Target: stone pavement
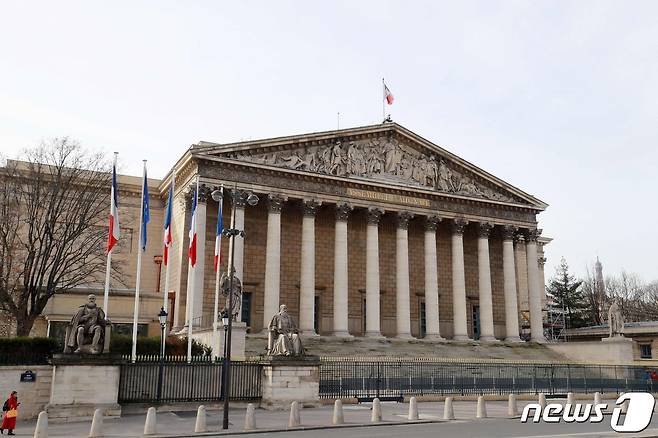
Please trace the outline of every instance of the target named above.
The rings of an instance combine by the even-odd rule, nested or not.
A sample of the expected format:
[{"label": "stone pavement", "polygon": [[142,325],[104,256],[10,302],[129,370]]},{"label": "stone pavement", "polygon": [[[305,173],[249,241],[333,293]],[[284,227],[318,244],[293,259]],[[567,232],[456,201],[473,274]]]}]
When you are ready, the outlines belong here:
[{"label": "stone pavement", "polygon": [[[476,419],[476,401],[454,401],[454,408],[456,421],[443,422],[443,402],[426,402],[418,403],[419,417],[420,422],[433,422],[437,427],[437,432],[450,424],[461,423],[460,430],[468,430],[468,424],[486,421]],[[183,437],[204,435],[194,433],[196,412],[189,411],[157,412],[157,429],[159,437]],[[118,419],[104,420],[105,437],[134,437],[142,435],[146,414],[130,414]],[[257,409],[255,414],[258,431],[287,430],[289,411],[270,411]],[[301,410],[301,428],[324,428],[331,427],[333,406],[324,406],[317,408],[309,408]],[[85,422],[50,424],[48,429],[49,437],[85,437],[89,434],[91,421]],[[371,404],[361,404],[359,405],[344,405],[345,427],[364,425],[370,426]],[[382,402],[383,422],[389,425],[397,423],[407,424],[408,403]],[[488,416],[503,423],[519,423],[518,419],[507,419],[507,401],[487,401],[487,410]],[[231,409],[231,422],[229,432],[242,433],[246,408],[242,406]],[[209,409],[207,414],[208,436],[216,435],[220,430],[222,411]],[[16,436],[33,436],[36,421],[21,422],[19,418]],[[527,402],[519,400],[518,404],[520,413]],[[605,400],[609,405],[614,404],[614,400]],[[566,402],[556,398],[555,402]],[[467,432],[464,436],[470,436]]]}]

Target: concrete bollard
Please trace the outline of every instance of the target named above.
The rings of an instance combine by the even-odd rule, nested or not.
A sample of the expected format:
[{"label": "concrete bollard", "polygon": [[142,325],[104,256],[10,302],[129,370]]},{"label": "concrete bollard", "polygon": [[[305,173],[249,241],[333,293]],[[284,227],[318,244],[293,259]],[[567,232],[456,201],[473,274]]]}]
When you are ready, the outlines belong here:
[{"label": "concrete bollard", "polygon": [[300,419],[299,404],[296,400],[291,403],[291,408],[290,412],[289,421],[288,427],[297,427],[301,425]]},{"label": "concrete bollard", "polygon": [[381,422],[382,420],[382,416],[380,400],[377,398],[375,398],[372,403],[372,405],[371,422],[376,423]]},{"label": "concrete bollard", "polygon": [[256,424],[255,411],[255,407],[253,403],[249,403],[247,406],[245,418],[244,429],[245,431],[249,431],[254,430],[257,428]]},{"label": "concrete bollard", "polygon": [[453,404],[453,397],[447,397],[445,398],[443,419],[446,420],[454,420],[455,418]]},{"label": "concrete bollard", "polygon": [[575,402],[574,392],[568,392],[567,395],[567,399],[566,403],[572,405],[570,406],[574,406]]},{"label": "concrete bollard", "polygon": [[147,413],[146,418],[143,435],[155,435],[157,427],[156,426],[156,411],[155,407],[149,407]]},{"label": "concrete bollard", "polygon": [[599,392],[595,392],[594,397],[594,405],[602,404],[602,400],[601,393]]},{"label": "concrete bollard", "polygon": [[342,424],[344,424],[344,419],[343,406],[342,401],[337,399],[334,404],[333,417],[333,421],[331,422],[335,425]]},{"label": "concrete bollard", "polygon": [[538,400],[538,404],[541,406],[542,410],[546,407],[547,403],[545,394],[543,393],[539,393]]},{"label": "concrete bollard", "polygon": [[485,401],[484,396],[479,396],[477,400],[477,405],[476,418],[480,419],[483,418],[487,418],[486,406],[486,402]]},{"label": "concrete bollard", "polygon": [[48,419],[47,412],[41,411],[38,416],[38,418],[34,434],[34,438],[48,438]]},{"label": "concrete bollard", "polygon": [[413,421],[415,421],[419,419],[417,403],[417,401],[416,397],[411,397],[410,399],[408,415],[408,420]]},{"label": "concrete bollard", "polygon": [[95,438],[103,436],[103,413],[101,409],[96,409],[93,415],[91,427],[89,435],[89,438]]},{"label": "concrete bollard", "polygon": [[198,408],[197,413],[195,427],[195,433],[202,433],[207,432],[206,409],[204,405],[200,405]]},{"label": "concrete bollard", "polygon": [[518,410],[517,399],[516,394],[511,393],[513,394],[509,394],[508,401],[508,416],[513,418],[518,416]]}]

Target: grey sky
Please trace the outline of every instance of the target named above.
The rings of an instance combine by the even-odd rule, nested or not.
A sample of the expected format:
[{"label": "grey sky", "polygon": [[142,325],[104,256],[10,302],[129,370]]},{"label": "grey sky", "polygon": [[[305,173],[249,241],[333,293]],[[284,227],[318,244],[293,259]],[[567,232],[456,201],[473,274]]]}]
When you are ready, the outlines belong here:
[{"label": "grey sky", "polygon": [[599,254],[607,274],[624,269],[641,274],[646,279],[658,279],[655,256],[658,177],[655,170],[658,159],[658,2],[554,1],[474,1],[218,2],[41,2],[3,2],[0,12],[0,152],[10,155],[47,137],[68,135],[93,148],[119,152],[123,173],[140,174],[141,159],[149,159],[149,176],[161,177],[190,144],[199,140],[223,142],[332,129],[336,128],[336,112],[341,112],[341,128],[378,123],[381,117],[381,76],[385,76],[397,102],[389,109],[395,121],[550,204],[539,219],[545,235],[556,238],[547,248],[547,277],[563,255],[578,274]]}]

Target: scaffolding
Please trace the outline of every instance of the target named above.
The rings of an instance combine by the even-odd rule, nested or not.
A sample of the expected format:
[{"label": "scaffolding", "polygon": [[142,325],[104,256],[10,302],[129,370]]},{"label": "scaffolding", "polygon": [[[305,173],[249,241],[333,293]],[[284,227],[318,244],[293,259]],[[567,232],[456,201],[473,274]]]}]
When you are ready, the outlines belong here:
[{"label": "scaffolding", "polygon": [[566,331],[566,311],[564,307],[560,307],[556,302],[553,295],[547,292],[546,311],[546,322],[544,326],[545,337],[550,342],[567,342]]}]

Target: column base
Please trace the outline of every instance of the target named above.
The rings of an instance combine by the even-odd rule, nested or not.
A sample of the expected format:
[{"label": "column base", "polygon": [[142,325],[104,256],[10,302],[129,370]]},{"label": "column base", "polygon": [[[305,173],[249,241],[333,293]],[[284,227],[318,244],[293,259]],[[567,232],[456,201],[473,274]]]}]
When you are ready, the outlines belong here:
[{"label": "column base", "polygon": [[400,339],[407,340],[415,339],[411,334],[407,333],[402,333],[404,334],[397,334],[395,337],[396,339]]},{"label": "column base", "polygon": [[452,339],[454,341],[468,342],[472,342],[474,340],[467,335],[454,335]]},{"label": "column base", "polygon": [[444,339],[440,334],[426,334],[424,338],[421,338],[421,340],[433,342],[437,342],[446,341],[445,337]]},{"label": "column base", "polygon": [[352,338],[355,336],[351,335],[348,331],[334,331],[332,334],[333,337],[346,338]]},{"label": "column base", "polygon": [[380,333],[382,332],[376,331],[372,331],[370,332],[365,332],[364,337],[372,339],[385,339],[387,338]]},{"label": "column base", "polygon": [[320,335],[313,330],[308,330],[310,331],[301,331],[300,334],[301,336],[310,337],[317,337]]},{"label": "column base", "polygon": [[538,344],[543,344],[547,342],[545,338],[533,338],[531,337],[530,341],[533,342],[540,343]]},{"label": "column base", "polygon": [[519,336],[509,336],[505,338],[504,342],[511,343],[521,343],[525,341],[521,340]]},{"label": "column base", "polygon": [[494,343],[499,342],[499,340],[492,336],[484,336],[480,338],[479,341],[485,343]]}]

